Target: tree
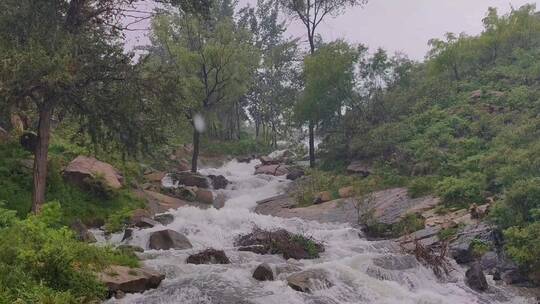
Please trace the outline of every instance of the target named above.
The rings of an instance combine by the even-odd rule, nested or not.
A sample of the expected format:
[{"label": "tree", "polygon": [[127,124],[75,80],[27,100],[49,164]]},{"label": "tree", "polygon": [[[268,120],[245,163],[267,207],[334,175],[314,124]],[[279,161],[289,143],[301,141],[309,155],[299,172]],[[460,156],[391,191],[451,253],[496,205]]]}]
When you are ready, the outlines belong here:
[{"label": "tree", "polygon": [[[100,117],[99,113],[105,113],[110,110],[112,116],[116,113],[114,105],[126,100],[117,94],[120,87],[119,82],[126,81],[132,72],[129,55],[124,54],[119,39],[121,35],[121,27],[117,21],[122,7],[129,5],[132,1],[127,0],[101,1],[79,0],[68,1],[8,0],[0,2],[0,42],[1,52],[0,93],[2,101],[6,106],[18,104],[33,108],[38,114],[37,144],[34,155],[32,212],[38,213],[45,200],[48,150],[52,116],[71,113],[85,117]],[[96,136],[99,127],[104,120],[93,122],[92,130]]]},{"label": "tree", "polygon": [[358,58],[358,52],[344,41],[339,40],[320,47],[314,54],[306,57],[304,61],[305,89],[302,97],[296,105],[295,112],[299,120],[303,122],[308,121],[316,126],[320,125],[327,128],[337,124],[335,120],[341,118],[341,113],[346,101],[350,100],[353,95],[355,73],[354,72],[355,64]]},{"label": "tree", "polygon": [[175,91],[180,93],[170,97],[177,100],[177,110],[190,121],[193,128],[193,142],[192,171],[196,173],[199,153],[200,135],[204,130],[204,120],[214,108],[220,105],[237,101],[246,91],[253,71],[257,63],[257,53],[248,42],[247,32],[236,27],[233,18],[222,12],[230,11],[217,3],[211,10],[209,18],[203,18],[195,14],[181,11],[163,15],[156,18],[153,23],[153,43],[155,49],[162,50],[164,55],[157,58],[163,70],[168,70],[167,74],[174,79],[171,84],[176,84]]},{"label": "tree", "polygon": [[[305,28],[309,44],[309,50],[311,55],[315,54],[316,46],[315,38],[317,33],[317,28],[324,19],[328,16],[335,17],[341,14],[346,8],[366,4],[368,0],[279,0],[281,5],[290,16],[301,21]],[[309,121],[309,145],[310,167],[315,167],[315,162],[314,131],[315,124],[313,121]]]},{"label": "tree", "polygon": [[265,141],[270,140],[273,145],[277,145],[278,132],[284,138],[289,127],[288,123],[292,121],[292,110],[299,88],[300,77],[297,40],[284,38],[284,34],[286,29],[284,21],[280,21],[278,3],[270,0],[258,0],[256,9],[248,6],[240,11],[239,25],[250,30],[253,34],[253,44],[259,51],[261,55],[261,60],[250,89],[246,95],[247,103],[246,107],[255,125],[255,135],[258,139],[262,133]]}]

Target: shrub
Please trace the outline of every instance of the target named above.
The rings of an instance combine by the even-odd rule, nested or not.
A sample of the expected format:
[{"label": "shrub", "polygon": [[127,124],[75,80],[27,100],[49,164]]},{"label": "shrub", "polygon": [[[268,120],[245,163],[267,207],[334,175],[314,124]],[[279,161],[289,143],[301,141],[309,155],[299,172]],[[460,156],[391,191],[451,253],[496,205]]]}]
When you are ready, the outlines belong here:
[{"label": "shrub", "polygon": [[540,222],[536,222],[522,228],[518,227],[512,227],[504,231],[506,242],[505,248],[510,257],[529,272],[532,278],[540,279]]},{"label": "shrub", "polygon": [[534,210],[540,208],[540,178],[534,178],[516,182],[506,193],[504,200],[505,205],[515,214],[515,221],[513,224],[515,225],[534,220]]},{"label": "shrub", "polygon": [[423,177],[419,177],[415,178],[409,183],[408,188],[408,194],[413,198],[415,198],[430,194],[435,190],[435,186],[437,177],[433,176],[425,176]]},{"label": "shrub", "polygon": [[[61,211],[59,203],[50,203],[45,205],[41,215],[31,216],[24,220],[14,220],[8,225],[0,229],[0,303],[72,303],[88,303],[97,301],[105,296],[105,287],[97,281],[94,273],[113,263],[122,265],[133,266],[138,264],[137,260],[110,248],[102,248],[77,241],[70,229],[61,226]],[[5,215],[6,209],[0,209],[0,214]]]},{"label": "shrub", "polygon": [[471,174],[462,178],[450,177],[445,178],[436,185],[436,189],[437,193],[442,199],[445,204],[450,205],[467,206],[473,203],[480,203],[484,201],[483,192],[485,188],[485,177],[481,174]]}]

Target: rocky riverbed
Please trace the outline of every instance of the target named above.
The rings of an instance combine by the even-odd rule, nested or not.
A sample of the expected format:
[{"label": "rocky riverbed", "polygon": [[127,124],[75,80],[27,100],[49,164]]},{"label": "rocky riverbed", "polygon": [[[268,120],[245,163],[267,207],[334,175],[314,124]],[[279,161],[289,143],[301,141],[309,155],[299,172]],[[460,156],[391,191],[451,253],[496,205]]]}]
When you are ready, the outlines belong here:
[{"label": "rocky riverbed", "polygon": [[[304,208],[292,208],[294,204],[285,193],[291,182],[286,179],[287,173],[274,175],[260,172],[262,166],[276,166],[276,164],[261,165],[259,160],[240,162],[233,160],[218,168],[201,169],[201,175],[223,176],[229,183],[223,189],[208,188],[213,198],[222,197],[222,204],[206,204],[205,209],[195,203],[177,203],[163,215],[159,215],[153,225],[132,228],[127,238],[123,232],[106,238],[97,234],[98,242],[139,247],[144,251],[136,253],[142,259],[145,266],[164,274],[165,278],[157,288],[148,290],[143,293],[128,294],[119,299],[112,298],[108,303],[266,303],[438,303],[536,303],[533,298],[521,297],[502,284],[494,281],[490,274],[486,279],[487,289],[481,291],[470,287],[465,281],[465,268],[451,261],[452,271],[441,279],[412,255],[405,253],[398,242],[390,240],[368,240],[357,224],[353,203],[349,198]],[[264,250],[240,250],[247,244],[238,240],[255,231],[283,231],[272,237],[294,240],[309,250],[317,250],[315,255],[292,256],[266,246],[273,243],[255,236]],[[393,217],[399,217],[399,212],[389,207],[390,198],[401,195],[402,200],[409,202],[402,188],[379,194],[381,201],[381,218],[389,220]],[[434,198],[412,201],[406,209],[424,206],[419,212],[425,212],[426,206],[433,203]],[[181,186],[172,179],[167,177],[162,180],[165,187],[175,188]],[[278,247],[283,248],[295,247],[294,244]]]}]

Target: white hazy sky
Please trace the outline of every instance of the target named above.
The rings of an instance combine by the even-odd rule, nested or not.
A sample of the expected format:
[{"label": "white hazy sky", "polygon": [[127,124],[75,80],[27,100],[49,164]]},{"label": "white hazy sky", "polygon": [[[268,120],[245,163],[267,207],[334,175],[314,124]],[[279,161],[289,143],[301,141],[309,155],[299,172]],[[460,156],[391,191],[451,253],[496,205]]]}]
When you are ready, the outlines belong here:
[{"label": "white hazy sky", "polygon": [[[371,0],[364,8],[358,7],[348,9],[346,13],[336,18],[329,18],[320,25],[319,32],[325,41],[343,38],[353,43],[363,43],[373,49],[382,47],[391,52],[402,52],[414,59],[422,60],[428,49],[427,41],[432,38],[441,38],[446,32],[477,34],[482,31],[482,20],[487,11],[488,7],[497,7],[500,14],[509,12],[512,7],[517,8],[528,3],[536,3],[538,8],[540,1],[524,0]],[[128,45],[138,45],[148,43],[145,31],[128,32]],[[292,36],[301,36],[303,33],[301,25],[295,21],[290,21],[288,33]],[[243,6],[249,3],[254,4],[257,0],[241,0],[239,5]],[[149,27],[147,23],[136,25],[141,28]]]}]

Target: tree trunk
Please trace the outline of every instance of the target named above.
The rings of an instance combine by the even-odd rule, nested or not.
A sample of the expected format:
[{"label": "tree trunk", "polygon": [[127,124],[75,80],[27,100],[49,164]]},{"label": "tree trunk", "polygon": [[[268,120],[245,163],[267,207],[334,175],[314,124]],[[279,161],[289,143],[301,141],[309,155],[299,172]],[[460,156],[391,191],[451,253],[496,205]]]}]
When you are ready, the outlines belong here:
[{"label": "tree trunk", "polygon": [[194,126],[193,131],[193,148],[192,161],[192,165],[191,172],[196,173],[198,168],[197,162],[198,163],[199,150],[200,138],[200,134],[196,129]]},{"label": "tree trunk", "polygon": [[309,125],[309,155],[310,167],[313,168],[315,167],[315,155],[314,136],[314,125],[312,121],[313,120],[310,120]]},{"label": "tree trunk", "polygon": [[36,214],[40,212],[45,201],[45,199],[48,158],[48,150],[50,135],[50,130],[53,107],[50,103],[46,103],[39,107],[39,122],[37,138],[38,141],[34,153],[33,178],[32,208],[32,212]]}]

